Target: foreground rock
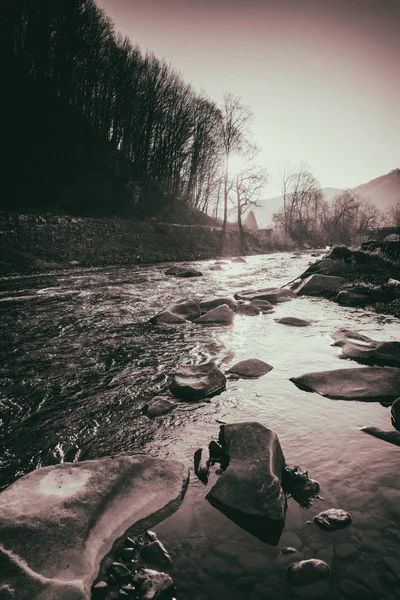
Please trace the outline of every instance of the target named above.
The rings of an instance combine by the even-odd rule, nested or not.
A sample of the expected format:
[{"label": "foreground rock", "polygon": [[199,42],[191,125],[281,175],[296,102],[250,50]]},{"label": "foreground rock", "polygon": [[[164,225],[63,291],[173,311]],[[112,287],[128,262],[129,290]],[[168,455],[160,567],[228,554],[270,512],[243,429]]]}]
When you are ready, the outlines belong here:
[{"label": "foreground rock", "polygon": [[232,324],[234,316],[234,312],[230,309],[228,305],[224,304],[210,310],[200,317],[194,320],[194,323],[201,324],[215,324],[228,325]]},{"label": "foreground rock", "polygon": [[271,303],[266,300],[265,300],[256,299],[251,301],[251,305],[256,307],[257,308],[262,312],[269,312],[273,310],[273,306]]},{"label": "foreground rock", "polygon": [[208,312],[209,311],[222,305],[227,305],[231,310],[235,310],[237,306],[237,302],[229,297],[219,297],[213,298],[208,300],[200,301],[199,306],[202,313]]},{"label": "foreground rock", "polygon": [[207,500],[239,525],[260,539],[274,545],[278,543],[284,523],[286,504],[286,500],[281,484],[281,479],[285,464],[285,460],[278,438],[274,432],[258,423],[251,422],[225,425],[220,427],[219,441],[223,449],[229,456],[229,466],[220,476],[217,482],[207,495]]},{"label": "foreground rock", "polygon": [[293,291],[298,295],[321,296],[325,294],[329,290],[334,290],[345,283],[346,283],[346,279],[342,277],[329,276],[325,275],[315,274],[304,279]]},{"label": "foreground rock", "polygon": [[152,418],[166,414],[170,412],[176,408],[177,405],[178,404],[167,398],[160,396],[155,396],[149,403],[145,404],[142,408],[142,413],[146,415],[147,417]]},{"label": "foreground rock", "polygon": [[281,317],[283,318],[276,319],[274,320],[278,323],[292,326],[301,327],[306,327],[312,324],[312,320],[306,320],[294,317]]},{"label": "foreground rock", "polygon": [[392,424],[395,429],[400,430],[400,397],[396,398],[392,404],[391,409],[391,420]]},{"label": "foreground rock", "polygon": [[296,294],[292,290],[280,288],[264,288],[256,290],[247,290],[239,292],[234,295],[235,298],[241,300],[246,300],[251,302],[255,300],[263,300],[267,301],[272,304],[289,301],[296,297]]},{"label": "foreground rock", "polygon": [[262,376],[269,372],[273,367],[267,363],[258,359],[248,359],[239,362],[230,368],[227,372],[228,373],[244,378],[257,378]]},{"label": "foreground rock", "polygon": [[319,394],[333,399],[375,401],[392,400],[398,396],[398,392],[400,388],[400,369],[393,367],[359,367],[361,368],[341,369],[331,371],[315,372],[306,374],[299,377],[293,377],[289,379],[299,388],[308,391],[313,391]]},{"label": "foreground rock", "polygon": [[326,531],[334,531],[343,528],[351,524],[351,518],[350,514],[343,510],[339,509],[332,508],[321,512],[314,517],[314,522],[322,529]]},{"label": "foreground rock", "polygon": [[7,586],[14,590],[14,597],[19,600],[82,600],[90,598],[90,587],[99,570],[100,561],[110,550],[115,540],[119,537],[133,524],[145,518],[154,523],[158,522],[177,508],[183,496],[188,480],[188,470],[180,462],[154,459],[139,455],[121,454],[97,460],[69,463],[38,469],[21,478],[0,494],[0,552],[2,560],[2,568],[0,574],[0,587]]},{"label": "foreground rock", "polygon": [[260,309],[252,303],[243,303],[238,306],[236,310],[236,314],[244,316],[256,316],[260,314]]},{"label": "foreground rock", "polygon": [[225,389],[226,383],[226,378],[224,375],[213,362],[197,365],[189,365],[181,366],[173,375],[170,387],[172,394],[177,398],[189,401],[196,401],[219,394]]},{"label": "foreground rock", "polygon": [[395,445],[400,446],[400,431],[385,431],[375,427],[362,427],[360,430],[379,439],[386,441]]},{"label": "foreground rock", "polygon": [[335,345],[341,347],[341,358],[350,358],[362,363],[369,364],[387,366],[393,366],[400,367],[400,342],[382,342],[374,340],[351,330],[342,329],[334,332],[331,336],[335,341]]},{"label": "foreground rock", "polygon": [[140,569],[135,576],[133,582],[139,591],[141,600],[156,600],[161,597],[164,599],[171,598],[172,600],[175,591],[173,579],[168,574],[150,569]]},{"label": "foreground rock", "polygon": [[179,277],[186,278],[203,276],[203,273],[194,269],[182,266],[175,266],[165,271],[165,275],[169,275]]},{"label": "foreground rock", "polygon": [[329,591],[329,579],[331,572],[329,565],[324,561],[317,559],[308,559],[297,562],[290,565],[287,570],[287,575],[292,586],[299,589],[298,596],[308,598],[317,598],[324,597]]}]

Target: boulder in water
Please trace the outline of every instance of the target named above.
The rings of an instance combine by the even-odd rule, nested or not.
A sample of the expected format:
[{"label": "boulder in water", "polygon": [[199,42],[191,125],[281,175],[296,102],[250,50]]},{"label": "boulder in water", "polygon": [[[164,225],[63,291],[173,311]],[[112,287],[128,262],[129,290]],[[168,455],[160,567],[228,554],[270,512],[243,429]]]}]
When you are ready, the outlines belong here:
[{"label": "boulder in water", "polygon": [[150,323],[161,324],[178,324],[187,323],[188,320],[193,320],[200,316],[201,313],[199,304],[195,301],[186,299],[169,306],[164,310],[150,319]]},{"label": "boulder in water", "polygon": [[184,324],[189,322],[184,318],[174,314],[167,310],[165,310],[150,319],[150,322],[154,324]]},{"label": "boulder in water", "polygon": [[213,266],[208,270],[213,271],[221,271],[222,269],[221,265],[217,264]]},{"label": "boulder in water", "polygon": [[312,324],[312,320],[306,320],[295,317],[281,317],[283,318],[276,319],[274,320],[278,323],[292,326],[301,327],[306,327]]},{"label": "boulder in water", "polygon": [[194,320],[194,323],[199,324],[214,324],[229,325],[233,323],[234,313],[227,304],[222,304],[210,310],[200,317]]},{"label": "boulder in water", "polygon": [[350,358],[359,362],[367,364],[387,366],[393,366],[400,367],[400,342],[380,342],[359,334],[350,330],[342,329],[334,332],[331,336],[335,341],[335,345],[341,347],[341,353],[340,358]]},{"label": "boulder in water", "polygon": [[384,431],[379,428],[373,427],[361,427],[361,431],[373,436],[379,439],[386,441],[395,445],[400,446],[400,431]]},{"label": "boulder in water", "polygon": [[146,457],[142,455],[120,454],[115,456],[96,460],[60,464],[35,470],[16,481],[0,494],[0,552],[3,566],[0,575],[0,587],[8,586],[15,590],[15,599],[26,600],[37,598],[44,600],[88,600],[92,583],[99,571],[100,562],[110,550],[115,540],[123,534],[133,524],[146,518],[154,525],[178,508],[188,481],[188,470],[182,463]]},{"label": "boulder in water", "polygon": [[308,391],[313,391],[319,394],[333,399],[375,401],[391,400],[397,397],[400,386],[400,369],[393,367],[361,367],[359,368],[341,369],[330,371],[315,372],[306,374],[299,377],[293,377],[289,379],[299,388]]},{"label": "boulder in water", "polygon": [[203,275],[203,273],[192,268],[181,266],[174,266],[165,271],[165,275],[167,275],[185,278],[198,277]]},{"label": "boulder in water", "polygon": [[221,425],[219,439],[222,448],[229,456],[229,465],[207,495],[207,500],[239,525],[260,539],[274,545],[278,543],[283,528],[286,508],[286,498],[280,483],[285,464],[283,453],[277,436],[273,431],[256,422]]},{"label": "boulder in water", "polygon": [[252,302],[254,300],[265,300],[273,304],[281,302],[289,301],[296,297],[295,293],[289,289],[268,287],[256,290],[247,290],[236,293],[234,296],[236,299],[248,301]]},{"label": "boulder in water", "polygon": [[227,305],[231,310],[235,310],[237,306],[237,302],[229,297],[218,297],[207,300],[204,300],[199,302],[200,311],[203,313],[207,312],[222,305]]},{"label": "boulder in water", "polygon": [[344,306],[357,307],[365,307],[374,302],[373,297],[369,288],[365,287],[362,291],[360,288],[356,289],[349,289],[343,290],[338,293],[336,297],[336,301],[340,304]]},{"label": "boulder in water", "polygon": [[246,260],[241,257],[235,257],[237,258],[232,258],[231,261],[233,263],[246,263]]},{"label": "boulder in water", "polygon": [[257,378],[262,376],[269,372],[273,367],[267,363],[258,359],[248,359],[239,362],[231,367],[227,372],[227,373],[235,375],[242,378]]},{"label": "boulder in water", "polygon": [[173,580],[170,575],[152,569],[142,568],[135,574],[133,581],[135,586],[139,591],[140,600],[156,600],[160,598],[173,598],[175,588]]},{"label": "boulder in water", "polygon": [[252,300],[250,303],[251,305],[256,307],[262,312],[268,312],[273,310],[273,305],[269,302],[266,300],[255,299],[257,300]]},{"label": "boulder in water", "polygon": [[251,303],[242,303],[244,304],[239,304],[239,305],[236,310],[236,314],[244,316],[256,316],[260,314],[260,310],[258,307]]},{"label": "boulder in water", "polygon": [[291,584],[296,590],[298,596],[310,599],[325,597],[329,592],[329,579],[331,574],[331,570],[328,564],[321,560],[313,558],[313,559],[304,560],[292,564],[288,567],[287,572],[288,578]]},{"label": "boulder in water", "polygon": [[172,401],[167,398],[160,396],[155,396],[150,402],[146,404],[142,407],[142,411],[147,417],[152,418],[169,413],[177,407],[177,403]]},{"label": "boulder in water", "polygon": [[293,291],[298,295],[323,296],[328,290],[334,290],[345,283],[346,283],[346,279],[342,277],[331,276],[319,274],[313,274],[303,280]]},{"label": "boulder in water", "polygon": [[400,397],[396,398],[392,404],[391,409],[391,420],[392,424],[395,429],[400,430]]},{"label": "boulder in water", "polygon": [[335,531],[347,527],[351,522],[351,518],[350,514],[343,510],[339,509],[332,508],[321,512],[314,517],[314,522],[322,529],[326,531]]},{"label": "boulder in water", "polygon": [[225,389],[226,383],[226,378],[224,375],[212,361],[201,365],[189,365],[181,366],[173,375],[170,388],[173,395],[177,398],[189,401],[196,401],[219,394]]}]

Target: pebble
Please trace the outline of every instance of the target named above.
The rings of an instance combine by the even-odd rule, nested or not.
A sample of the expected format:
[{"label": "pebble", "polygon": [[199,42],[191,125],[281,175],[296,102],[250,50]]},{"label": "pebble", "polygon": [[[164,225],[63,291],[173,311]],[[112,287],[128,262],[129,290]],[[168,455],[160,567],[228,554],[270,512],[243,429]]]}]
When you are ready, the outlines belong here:
[{"label": "pebble", "polygon": [[316,557],[316,558],[325,562],[326,562],[331,568],[333,563],[334,557],[334,553],[331,551],[324,549],[322,549],[317,552]]},{"label": "pebble", "polygon": [[317,515],[313,519],[316,524],[322,529],[326,531],[334,531],[338,529],[342,529],[351,523],[351,518],[350,514],[343,510],[339,509],[332,508],[321,512]]},{"label": "pebble", "polygon": [[344,543],[337,545],[335,548],[335,554],[341,559],[346,560],[350,560],[355,558],[359,553],[359,551],[353,544],[349,543]]},{"label": "pebble", "polygon": [[220,557],[216,556],[210,556],[207,560],[203,567],[206,572],[207,573],[211,574],[224,576],[229,574],[232,572],[232,568],[225,560]]},{"label": "pebble", "polygon": [[242,576],[235,580],[232,585],[239,590],[242,589],[245,591],[247,591],[256,584],[259,580],[259,578],[255,576]]},{"label": "pebble", "polygon": [[[287,568],[294,563],[301,561],[304,557],[302,553],[292,548],[293,549],[284,548],[280,553],[274,560],[273,565],[277,571],[286,571]],[[290,552],[287,551],[290,550]]]},{"label": "pebble", "polygon": [[287,572],[289,580],[293,586],[301,586],[316,582],[322,579],[326,579],[330,576],[331,570],[328,564],[321,560],[315,559],[309,559],[294,563],[288,567]]},{"label": "pebble", "polygon": [[373,598],[371,591],[366,588],[357,582],[352,580],[347,579],[339,581],[339,587],[346,597],[356,600],[369,600]]}]

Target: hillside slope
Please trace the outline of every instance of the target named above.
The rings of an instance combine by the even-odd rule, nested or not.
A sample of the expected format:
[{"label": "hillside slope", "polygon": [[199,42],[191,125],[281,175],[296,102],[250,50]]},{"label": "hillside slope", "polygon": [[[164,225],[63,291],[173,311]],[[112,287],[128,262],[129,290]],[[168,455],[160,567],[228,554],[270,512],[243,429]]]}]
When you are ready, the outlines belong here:
[{"label": "hillside slope", "polygon": [[383,211],[387,211],[390,207],[398,201],[400,201],[400,169],[396,169],[384,175],[376,178],[364,184],[362,184],[354,188],[354,192],[358,193],[364,198],[371,199],[378,208]]}]

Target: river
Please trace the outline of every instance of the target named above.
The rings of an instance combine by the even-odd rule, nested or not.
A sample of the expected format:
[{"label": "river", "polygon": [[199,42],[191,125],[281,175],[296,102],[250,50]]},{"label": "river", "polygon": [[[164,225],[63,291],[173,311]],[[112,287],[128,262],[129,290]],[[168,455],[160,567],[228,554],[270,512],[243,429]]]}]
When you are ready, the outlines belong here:
[{"label": "river", "polygon": [[[1,487],[37,467],[67,461],[90,459],[124,451],[143,452],[153,456],[178,459],[192,466],[194,450],[217,438],[220,422],[258,421],[277,432],[288,466],[298,465],[321,484],[321,497],[306,511],[289,498],[285,530],[277,547],[268,546],[238,527],[203,499],[208,489],[192,475],[182,507],[155,529],[173,557],[173,573],[181,600],[293,599],[277,554],[283,546],[294,546],[306,557],[333,557],[330,598],[400,599],[400,554],[399,448],[359,431],[364,424],[391,430],[389,409],[377,402],[335,401],[297,389],[288,379],[306,372],[358,366],[352,361],[340,360],[328,334],[343,326],[379,340],[399,340],[400,324],[395,318],[359,309],[345,308],[323,299],[302,297],[277,305],[274,313],[255,316],[235,316],[234,326],[160,326],[147,324],[150,317],[180,298],[226,296],[242,289],[283,285],[303,271],[312,260],[308,252],[296,258],[286,252],[269,255],[246,257],[246,263],[225,262],[221,271],[209,271],[214,260],[189,263],[203,272],[205,277],[180,279],[163,275],[167,265],[75,270],[31,276],[12,277],[0,279],[0,304],[2,328],[0,359]],[[274,370],[257,380],[229,380],[226,391],[203,404],[183,404],[171,414],[151,420],[141,414],[140,407],[155,395],[166,390],[170,374],[177,365],[225,359],[224,368],[246,358],[258,358],[271,364]],[[339,532],[325,533],[309,522],[319,511],[333,507],[350,511],[353,525]],[[297,328],[275,323],[275,317],[293,316],[315,320],[311,327]]]}]

